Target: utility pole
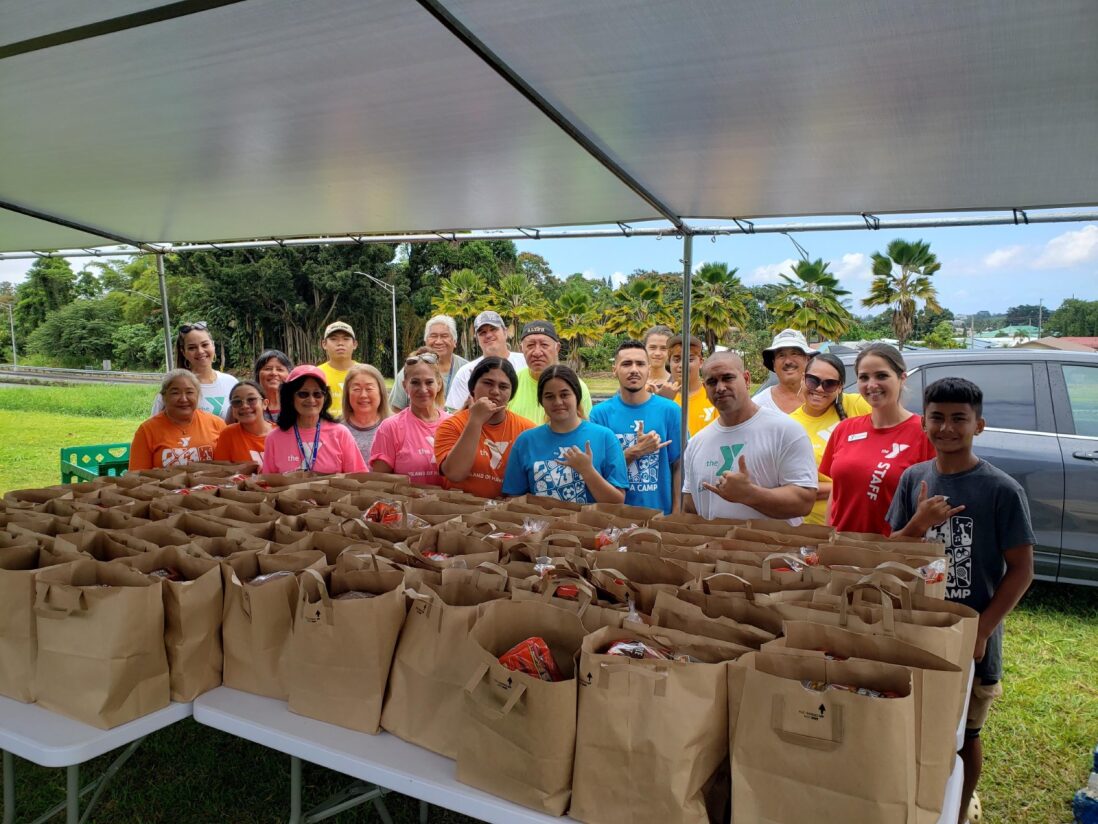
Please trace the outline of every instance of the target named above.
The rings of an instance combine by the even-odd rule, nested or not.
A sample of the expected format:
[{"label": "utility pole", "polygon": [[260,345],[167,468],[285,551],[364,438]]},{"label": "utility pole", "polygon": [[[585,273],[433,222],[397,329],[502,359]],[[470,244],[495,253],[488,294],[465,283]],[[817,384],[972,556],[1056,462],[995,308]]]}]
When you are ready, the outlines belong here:
[{"label": "utility pole", "polygon": [[1039,298],[1039,305],[1038,328],[1038,338],[1042,338],[1043,320],[1043,298]]},{"label": "utility pole", "polygon": [[17,353],[16,348],[16,341],[13,317],[13,304],[9,302],[4,304],[4,305],[8,312],[9,316],[12,350],[12,360],[14,369],[18,369]]}]

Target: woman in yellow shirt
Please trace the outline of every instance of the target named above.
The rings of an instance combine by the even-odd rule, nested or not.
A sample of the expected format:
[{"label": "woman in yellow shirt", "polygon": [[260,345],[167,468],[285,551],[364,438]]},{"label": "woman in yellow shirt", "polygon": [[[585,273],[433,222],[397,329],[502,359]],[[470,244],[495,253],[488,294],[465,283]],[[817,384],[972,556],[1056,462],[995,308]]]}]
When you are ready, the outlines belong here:
[{"label": "woman in yellow shirt", "polygon": [[[790,418],[798,422],[806,431],[812,444],[818,467],[829,438],[836,425],[845,418],[869,414],[871,410],[867,402],[858,393],[848,394],[842,392],[846,379],[845,367],[839,358],[827,353],[820,353],[809,361],[804,374],[802,392],[805,399],[803,405],[790,414]],[[805,519],[805,523],[826,525],[826,508],[832,485],[831,479],[820,473],[816,504]]]}]

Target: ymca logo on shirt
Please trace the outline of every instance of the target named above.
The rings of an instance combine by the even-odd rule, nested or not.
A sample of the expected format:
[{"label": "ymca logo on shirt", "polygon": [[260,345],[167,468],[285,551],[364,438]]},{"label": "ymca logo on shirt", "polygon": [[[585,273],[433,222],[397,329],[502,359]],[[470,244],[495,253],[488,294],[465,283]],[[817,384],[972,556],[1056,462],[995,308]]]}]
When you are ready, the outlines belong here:
[{"label": "ymca logo on shirt", "polygon": [[211,396],[205,398],[211,409],[213,414],[219,417],[223,416],[224,406],[227,397],[219,397]]},{"label": "ymca logo on shirt", "polygon": [[909,448],[909,444],[893,443],[890,450],[881,449],[881,453],[887,460],[879,462],[877,466],[872,472],[866,496],[873,501],[877,501],[881,493],[881,489],[888,472],[892,465],[889,461],[898,457],[901,453]]},{"label": "ymca logo on shirt", "polygon": [[711,422],[715,417],[717,412],[716,408],[710,406],[706,406],[702,408],[703,419],[707,423]]},{"label": "ymca logo on shirt", "polygon": [[744,443],[729,445],[720,446],[721,460],[707,460],[705,465],[707,469],[714,468],[714,472],[715,476],[719,476],[728,471],[736,471],[737,467],[737,459],[745,447]]},{"label": "ymca logo on shirt", "polygon": [[510,444],[510,441],[501,441],[497,442],[485,439],[484,444],[487,450],[487,455],[489,458],[489,464],[492,470],[498,470]]},{"label": "ymca logo on shirt", "polygon": [[894,459],[900,455],[904,451],[909,448],[909,444],[901,444],[893,442],[891,450],[881,450],[882,454],[888,459]]}]

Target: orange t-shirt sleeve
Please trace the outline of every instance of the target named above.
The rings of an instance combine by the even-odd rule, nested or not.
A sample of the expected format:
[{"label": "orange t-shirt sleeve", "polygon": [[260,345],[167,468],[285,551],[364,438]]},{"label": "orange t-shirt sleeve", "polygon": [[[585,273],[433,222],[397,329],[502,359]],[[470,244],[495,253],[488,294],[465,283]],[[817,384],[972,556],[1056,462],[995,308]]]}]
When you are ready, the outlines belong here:
[{"label": "orange t-shirt sleeve", "polygon": [[448,418],[440,424],[435,434],[434,448],[436,460],[440,467],[456,444],[462,433],[468,420],[468,413],[463,411]]},{"label": "orange t-shirt sleeve", "polygon": [[154,419],[150,419],[139,426],[130,445],[128,469],[134,471],[150,469],[154,468],[150,446],[150,440],[147,429]]}]

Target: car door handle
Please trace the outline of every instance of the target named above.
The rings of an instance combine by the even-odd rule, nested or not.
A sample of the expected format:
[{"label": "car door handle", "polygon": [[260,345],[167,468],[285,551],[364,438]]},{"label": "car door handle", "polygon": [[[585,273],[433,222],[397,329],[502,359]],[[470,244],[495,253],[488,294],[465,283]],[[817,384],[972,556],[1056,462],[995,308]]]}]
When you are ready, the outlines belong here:
[{"label": "car door handle", "polygon": [[1083,460],[1094,461],[1098,461],[1098,451],[1091,451],[1087,452],[1083,451],[1076,451],[1072,453],[1074,458]]}]

